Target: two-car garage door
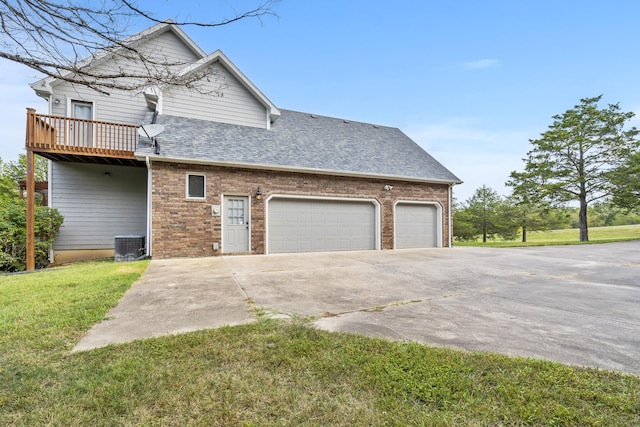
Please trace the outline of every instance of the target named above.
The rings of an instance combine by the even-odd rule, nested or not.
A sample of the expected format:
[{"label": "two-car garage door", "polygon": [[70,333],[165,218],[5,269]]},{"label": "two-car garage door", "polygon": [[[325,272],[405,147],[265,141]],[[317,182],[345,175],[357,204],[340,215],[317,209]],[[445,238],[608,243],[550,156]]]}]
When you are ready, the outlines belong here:
[{"label": "two-car garage door", "polygon": [[277,253],[364,250],[376,249],[376,208],[373,202],[368,201],[282,198],[274,198],[268,201],[268,253]]}]

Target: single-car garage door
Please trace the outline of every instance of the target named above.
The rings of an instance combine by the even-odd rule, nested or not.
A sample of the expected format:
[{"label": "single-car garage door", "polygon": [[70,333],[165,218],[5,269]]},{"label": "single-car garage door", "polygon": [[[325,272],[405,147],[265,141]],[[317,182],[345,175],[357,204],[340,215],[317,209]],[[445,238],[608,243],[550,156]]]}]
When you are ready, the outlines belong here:
[{"label": "single-car garage door", "polygon": [[410,248],[438,247],[437,236],[437,209],[435,205],[427,204],[397,203],[395,210],[395,240],[397,249]]},{"label": "single-car garage door", "polygon": [[273,198],[268,203],[268,253],[279,253],[363,250],[375,249],[376,243],[375,232],[376,210],[373,202],[363,201],[352,201],[313,199],[281,198]]}]

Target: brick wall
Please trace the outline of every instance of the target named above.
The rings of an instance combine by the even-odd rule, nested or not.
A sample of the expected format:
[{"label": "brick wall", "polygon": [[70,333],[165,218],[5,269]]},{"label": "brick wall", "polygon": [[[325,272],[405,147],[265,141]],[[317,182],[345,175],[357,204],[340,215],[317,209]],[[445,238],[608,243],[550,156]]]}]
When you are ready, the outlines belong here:
[{"label": "brick wall", "polygon": [[[221,247],[217,252],[213,250],[213,242],[222,243],[222,216],[211,216],[211,205],[222,205],[221,194],[251,196],[251,254],[265,254],[265,201],[270,194],[304,195],[375,199],[380,203],[381,225],[381,249],[393,249],[393,205],[398,200],[409,200],[439,202],[442,207],[442,246],[448,246],[448,185],[428,184],[403,181],[358,178],[246,169],[155,162],[153,166],[153,184],[152,193],[153,215],[152,219],[153,235],[153,257],[158,258],[212,256],[221,254]],[[186,199],[186,181],[188,173],[202,173],[206,175],[206,200]],[[262,192],[262,199],[257,201],[255,195],[258,186]],[[385,184],[394,185],[391,191],[384,191]]]}]

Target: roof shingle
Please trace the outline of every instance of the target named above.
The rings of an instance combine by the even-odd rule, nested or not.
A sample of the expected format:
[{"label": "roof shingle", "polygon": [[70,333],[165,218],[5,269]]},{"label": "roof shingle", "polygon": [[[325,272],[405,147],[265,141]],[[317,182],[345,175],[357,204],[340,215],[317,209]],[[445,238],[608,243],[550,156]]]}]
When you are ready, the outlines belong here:
[{"label": "roof shingle", "polygon": [[156,123],[165,125],[165,129],[157,138],[161,148],[158,156],[143,138],[135,154],[141,157],[148,156],[158,159],[234,164],[250,167],[299,170],[318,172],[379,176],[417,180],[457,183],[462,181],[397,128],[393,128],[286,110],[281,110],[281,117],[274,122],[270,130],[159,114]]}]

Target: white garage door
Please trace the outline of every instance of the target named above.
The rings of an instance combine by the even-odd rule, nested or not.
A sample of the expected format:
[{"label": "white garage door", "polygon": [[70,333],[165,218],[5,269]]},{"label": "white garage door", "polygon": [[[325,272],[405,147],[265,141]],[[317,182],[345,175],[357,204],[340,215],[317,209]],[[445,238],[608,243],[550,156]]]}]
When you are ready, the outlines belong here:
[{"label": "white garage door", "polygon": [[395,240],[397,249],[412,248],[437,247],[437,210],[435,205],[423,204],[397,203],[395,210]]},{"label": "white garage door", "polygon": [[307,199],[273,198],[268,203],[268,253],[279,253],[363,250],[375,249],[375,207],[372,202]]}]

